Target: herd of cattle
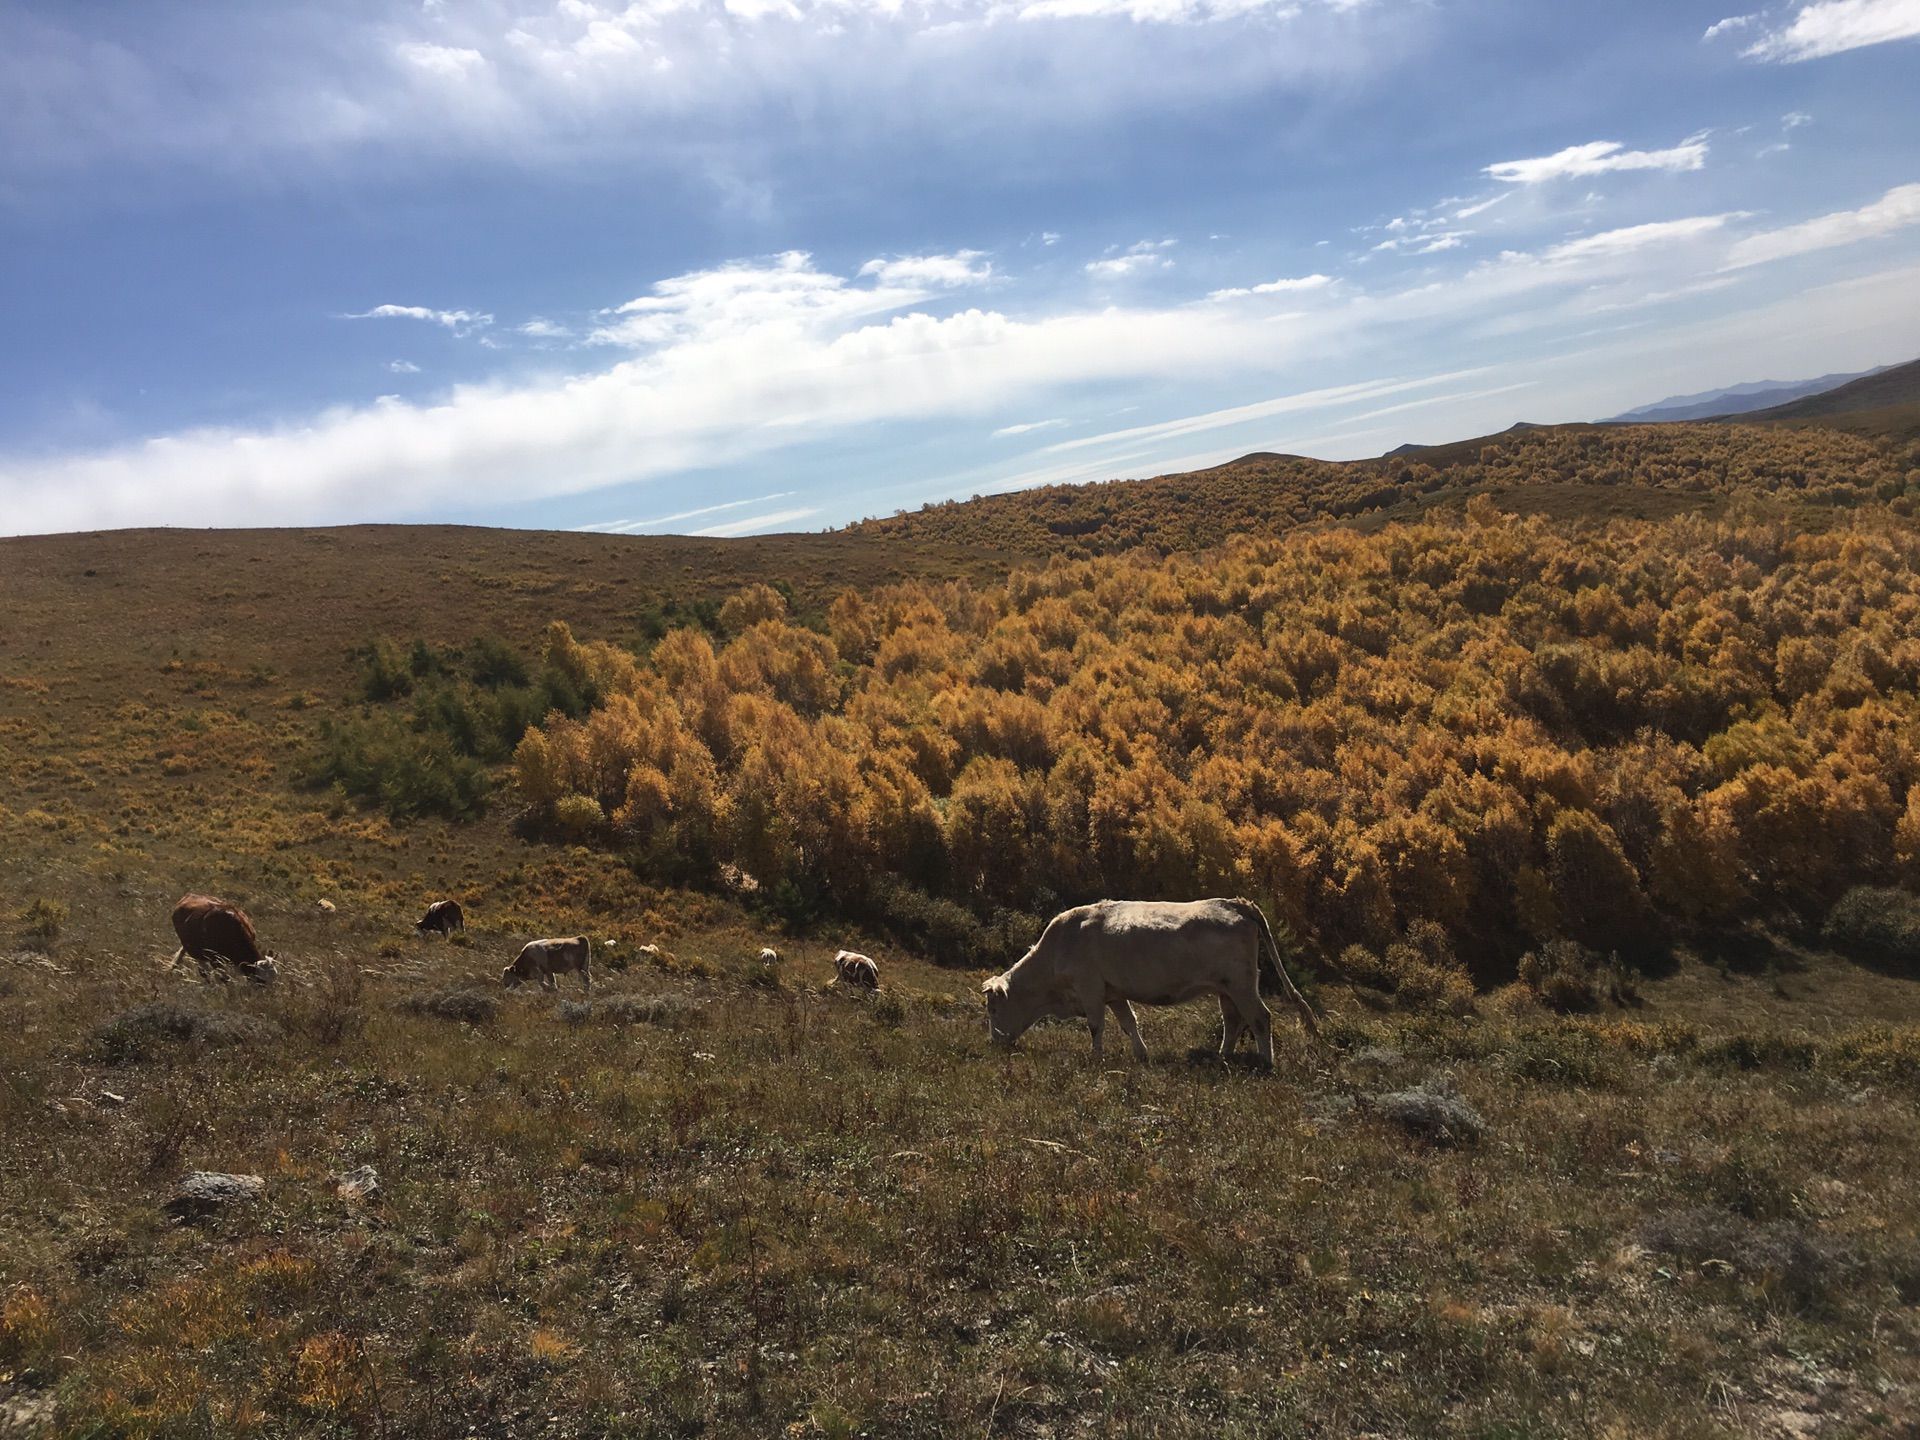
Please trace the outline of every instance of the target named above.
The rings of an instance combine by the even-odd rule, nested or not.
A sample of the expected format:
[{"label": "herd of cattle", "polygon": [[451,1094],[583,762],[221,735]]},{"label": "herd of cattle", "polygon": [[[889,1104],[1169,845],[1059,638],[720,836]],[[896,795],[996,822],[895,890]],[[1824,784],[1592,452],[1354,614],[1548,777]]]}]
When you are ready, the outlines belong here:
[{"label": "herd of cattle", "polygon": [[[1010,1048],[1024,1032],[1044,1018],[1082,1018],[1089,1028],[1096,1063],[1101,1057],[1106,1016],[1110,1012],[1129,1041],[1136,1061],[1148,1058],[1132,1005],[1165,1006],[1205,996],[1216,997],[1222,1016],[1220,1054],[1229,1054],[1243,1038],[1251,1038],[1263,1064],[1272,1065],[1272,1017],[1259,993],[1263,962],[1269,966],[1279,992],[1293,1003],[1308,1034],[1317,1036],[1317,1015],[1291,981],[1263,911],[1248,899],[1184,901],[1103,901],[1062,911],[1018,963],[983,984],[990,1039]],[[190,893],[178,901],[171,919],[180,943],[172,964],[191,956],[204,980],[232,971],[263,984],[278,977],[278,960],[261,947],[252,922],[239,907],[210,896]],[[505,989],[532,982],[555,991],[559,975],[575,974],[591,990],[591,943],[586,935],[529,941],[501,973]],[[835,984],[877,991],[880,981],[875,960],[843,949],[835,957]],[[451,899],[432,902],[415,928],[421,934],[449,935],[466,927],[461,906]],[[778,965],[778,951],[766,947],[758,953],[762,965]],[[640,952],[658,957],[658,946],[647,945]]]}]

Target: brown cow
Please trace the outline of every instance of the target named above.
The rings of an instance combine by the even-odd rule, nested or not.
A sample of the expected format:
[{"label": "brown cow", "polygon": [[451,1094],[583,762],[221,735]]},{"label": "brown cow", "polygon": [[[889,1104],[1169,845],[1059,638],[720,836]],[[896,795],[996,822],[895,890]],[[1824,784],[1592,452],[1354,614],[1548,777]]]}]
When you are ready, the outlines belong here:
[{"label": "brown cow", "polygon": [[416,929],[420,934],[437,933],[444,936],[456,930],[464,930],[464,915],[458,902],[451,900],[439,900],[430,903],[423,918],[416,923]]},{"label": "brown cow", "polygon": [[556,975],[576,971],[589,991],[591,987],[589,938],[584,935],[562,939],[545,939],[528,942],[502,973],[503,988],[511,989],[526,981],[538,980],[544,989],[557,990]]},{"label": "brown cow", "polygon": [[876,962],[867,956],[842,949],[835,957],[836,982],[871,990],[879,989],[878,968]]},{"label": "brown cow", "polygon": [[198,963],[202,979],[208,979],[227,965],[256,982],[267,983],[278,977],[276,957],[261,950],[252,922],[241,909],[216,898],[199,894],[187,894],[175,905],[171,922],[181,943],[172,961],[176,968],[184,956],[190,956]]}]

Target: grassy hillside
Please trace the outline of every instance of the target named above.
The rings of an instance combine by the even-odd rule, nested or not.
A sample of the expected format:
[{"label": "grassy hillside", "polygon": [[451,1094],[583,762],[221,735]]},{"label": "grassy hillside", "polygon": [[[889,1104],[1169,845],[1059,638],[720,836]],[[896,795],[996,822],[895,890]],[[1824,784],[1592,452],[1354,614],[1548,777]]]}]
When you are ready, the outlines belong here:
[{"label": "grassy hillside", "polygon": [[[1197,476],[935,509],[830,535],[719,542],[435,529],[123,533],[0,542],[0,1425],[59,1435],[1897,1435],[1920,1418],[1920,1204],[1906,1180],[1920,1107],[1920,924],[1894,890],[1822,932],[1837,892],[1912,882],[1920,640],[1908,468],[1884,443],[1823,433],[1691,426],[1519,434],[1449,462],[1328,467],[1273,458]],[[1090,1069],[1083,1029],[1044,1026],[1010,1058],[988,1053],[977,988],[1073,883],[1168,891],[1244,886],[1289,922],[1327,1045],[1282,1026],[1273,1076],[1188,1058],[1218,1027],[1203,1005],[1142,1015],[1153,1064]],[[276,990],[204,985],[166,972],[171,902],[192,887],[243,903],[286,963]],[[590,932],[603,968],[593,999],[500,993],[498,971],[527,937]],[[190,1168],[262,1175],[259,1204],[187,1227],[159,1207]],[[579,715],[540,723],[561,790],[522,786],[498,745],[549,700]],[[1600,933],[1636,890],[1663,927],[1656,950],[1608,962]],[[1086,757],[1103,829],[1046,803],[1070,740]],[[879,956],[885,988],[864,1002],[826,986],[841,943]],[[474,819],[419,812],[449,766],[490,787]],[[471,929],[451,944],[410,935],[422,901],[445,894],[467,905]],[[371,1205],[340,1198],[336,1177],[370,1163],[382,1179]]]},{"label": "grassy hillside", "polygon": [[1770,408],[1732,417],[1737,422],[1800,428],[1815,427],[1886,440],[1902,447],[1920,442],[1920,361],[1914,361],[1853,381],[1826,392]]}]

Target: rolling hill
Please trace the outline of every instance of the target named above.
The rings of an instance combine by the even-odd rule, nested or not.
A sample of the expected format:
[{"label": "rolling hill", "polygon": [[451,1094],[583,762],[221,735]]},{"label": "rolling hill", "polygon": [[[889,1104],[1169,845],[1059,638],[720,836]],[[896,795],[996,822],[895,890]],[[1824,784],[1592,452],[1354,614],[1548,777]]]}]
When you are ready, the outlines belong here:
[{"label": "rolling hill", "polygon": [[1821,393],[1880,371],[1869,371],[1831,374],[1803,381],[1769,381],[1749,382],[1719,389],[1668,398],[1611,416],[1606,423],[1664,423],[1678,421],[1723,418],[1786,403]]},{"label": "rolling hill", "polygon": [[1800,427],[1820,427],[1907,444],[1920,440],[1920,360],[1883,370],[1822,393],[1763,410],[1729,417],[1739,423]]},{"label": "rolling hill", "polygon": [[[1264,454],[1193,475],[992,497],[818,534],[721,541],[424,527],[96,533],[0,542],[0,1429],[61,1436],[1063,1436],[1892,1434],[1920,1415],[1920,1194],[1907,1180],[1920,1110],[1920,1012],[1910,899],[1872,888],[1849,929],[1828,902],[1859,880],[1911,884],[1920,864],[1919,484],[1885,440],[1796,425],[1558,427],[1344,466]],[[1220,1020],[1203,1004],[1142,1014],[1151,1063],[1091,1066],[1083,1026],[1044,1025],[1007,1056],[987,1049],[978,987],[1071,898],[1202,888],[1256,895],[1321,1017],[1319,1042],[1282,1025],[1273,1075],[1208,1057]],[[284,963],[279,986],[204,985],[168,971],[170,906],[190,888],[244,904]],[[590,934],[595,987],[504,993],[499,970],[530,937]],[[185,1171],[258,1175],[257,1200],[178,1224],[162,1208]],[[882,991],[853,997],[828,983],[841,944],[879,957]],[[461,899],[470,928],[444,943],[411,933],[424,898]],[[457,820],[434,808],[449,770],[483,783]]]}]

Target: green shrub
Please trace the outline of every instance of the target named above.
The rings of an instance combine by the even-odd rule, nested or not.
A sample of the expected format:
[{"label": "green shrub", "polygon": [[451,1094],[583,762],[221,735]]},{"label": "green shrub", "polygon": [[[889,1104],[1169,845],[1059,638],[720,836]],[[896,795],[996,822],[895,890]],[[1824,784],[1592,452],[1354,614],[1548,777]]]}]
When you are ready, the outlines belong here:
[{"label": "green shrub", "polygon": [[1823,931],[1825,942],[1836,950],[1894,965],[1908,972],[1920,974],[1920,898],[1898,889],[1859,886],[1847,891],[1831,910]]},{"label": "green shrub", "polygon": [[326,719],[321,722],[319,746],[303,772],[304,782],[316,788],[335,785],[362,802],[381,805],[394,820],[433,815],[460,820],[475,818],[483,812],[492,786],[482,763],[458,752],[445,734],[416,732],[390,713],[375,712],[359,718]]}]

